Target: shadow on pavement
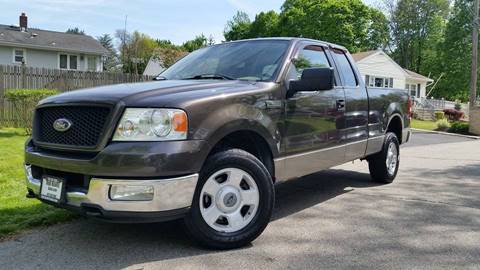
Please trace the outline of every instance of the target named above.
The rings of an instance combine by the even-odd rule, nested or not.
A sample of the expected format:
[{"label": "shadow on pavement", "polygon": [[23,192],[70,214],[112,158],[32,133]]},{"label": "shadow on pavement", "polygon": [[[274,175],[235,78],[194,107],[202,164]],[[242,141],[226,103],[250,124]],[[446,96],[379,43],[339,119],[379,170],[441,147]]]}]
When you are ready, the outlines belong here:
[{"label": "shadow on pavement", "polygon": [[[39,233],[26,235],[17,240],[29,242],[33,241],[42,248],[42,253],[51,254],[57,254],[63,257],[67,254],[74,254],[75,259],[84,265],[92,258],[101,258],[102,262],[92,262],[95,267],[108,265],[113,268],[120,268],[151,261],[157,261],[217,252],[198,248],[192,240],[186,235],[181,221],[174,221],[165,223],[147,224],[110,224],[82,218],[77,221],[44,229]],[[348,192],[354,188],[370,187],[376,185],[370,178],[368,174],[339,170],[328,170],[291,181],[280,183],[276,186],[276,205],[272,221],[283,218]],[[36,237],[41,239],[28,239]],[[40,265],[45,261],[39,261]]]},{"label": "shadow on pavement", "polygon": [[353,171],[341,170],[332,170],[334,169],[320,172],[297,179],[277,184],[276,189],[276,205],[272,220],[276,220],[290,215],[343,194],[351,191],[355,188],[364,188],[381,185],[372,181],[369,174],[361,173]]}]

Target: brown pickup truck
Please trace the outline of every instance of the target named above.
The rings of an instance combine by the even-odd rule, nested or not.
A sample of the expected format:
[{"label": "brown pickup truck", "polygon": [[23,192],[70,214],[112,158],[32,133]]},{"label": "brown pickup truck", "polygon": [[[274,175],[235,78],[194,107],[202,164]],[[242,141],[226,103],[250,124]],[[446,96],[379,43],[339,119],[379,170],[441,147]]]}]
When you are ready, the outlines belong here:
[{"label": "brown pickup truck", "polygon": [[42,100],[35,110],[33,135],[25,146],[25,168],[27,179],[27,196],[92,217],[113,222],[147,222],[183,218],[188,232],[200,243],[209,247],[222,249],[242,246],[252,241],[262,233],[271,218],[275,195],[274,184],[309,174],[356,159],[368,160],[372,180],[387,183],[392,182],[398,172],[400,144],[410,139],[410,98],[404,90],[367,88],[347,50],[339,45],[302,38],[269,38],[237,41],[206,47],[191,53],[160,74],[154,82],[114,85],[65,93]]}]

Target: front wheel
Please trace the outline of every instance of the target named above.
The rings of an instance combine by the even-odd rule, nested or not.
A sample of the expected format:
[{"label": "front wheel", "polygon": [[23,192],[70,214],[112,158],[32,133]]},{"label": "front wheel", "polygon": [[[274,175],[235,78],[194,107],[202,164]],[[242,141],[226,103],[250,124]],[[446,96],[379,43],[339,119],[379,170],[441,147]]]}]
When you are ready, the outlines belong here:
[{"label": "front wheel", "polygon": [[191,236],[204,246],[217,249],[229,249],[243,246],[249,243],[259,236],[267,226],[272,213],[274,202],[274,188],[270,174],[261,161],[246,151],[235,149],[229,149],[215,154],[208,158],[201,172],[192,203],[191,209],[185,220],[186,227]]},{"label": "front wheel", "polygon": [[369,158],[368,157],[369,168],[370,174],[373,180],[382,183],[391,183],[395,178],[397,174],[399,167],[399,143],[398,139],[394,133],[388,132],[386,136],[383,147],[382,146],[382,151]]}]

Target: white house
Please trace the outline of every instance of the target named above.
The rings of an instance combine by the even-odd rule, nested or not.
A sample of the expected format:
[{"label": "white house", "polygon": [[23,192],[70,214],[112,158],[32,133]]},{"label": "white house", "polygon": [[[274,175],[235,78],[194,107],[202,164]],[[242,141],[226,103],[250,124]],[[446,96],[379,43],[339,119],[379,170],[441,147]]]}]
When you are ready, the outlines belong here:
[{"label": "white house", "polygon": [[99,42],[90,36],[30,28],[28,26],[27,17],[23,12],[19,19],[19,26],[0,24],[0,65],[24,65],[31,67],[69,70],[92,71],[103,71],[103,66],[102,57],[109,53]]},{"label": "white house", "polygon": [[374,50],[372,51],[361,52],[352,55],[364,79],[367,86],[376,87],[383,87],[390,88],[405,89],[409,91],[410,95],[419,98],[426,98],[426,89],[434,80],[409,70],[403,68],[381,50]]}]

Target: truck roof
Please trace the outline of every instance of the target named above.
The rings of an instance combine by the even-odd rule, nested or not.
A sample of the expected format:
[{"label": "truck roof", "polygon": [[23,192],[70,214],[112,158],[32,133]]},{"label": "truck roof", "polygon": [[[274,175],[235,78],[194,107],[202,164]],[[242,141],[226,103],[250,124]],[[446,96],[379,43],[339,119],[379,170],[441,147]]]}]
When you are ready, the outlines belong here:
[{"label": "truck roof", "polygon": [[320,43],[326,46],[339,49],[346,51],[348,51],[345,47],[340,45],[323,41],[313,39],[297,37],[263,37],[261,38],[243,39],[241,40],[229,41],[226,43],[239,42],[245,41],[264,40],[287,40],[295,42],[308,41]]}]

